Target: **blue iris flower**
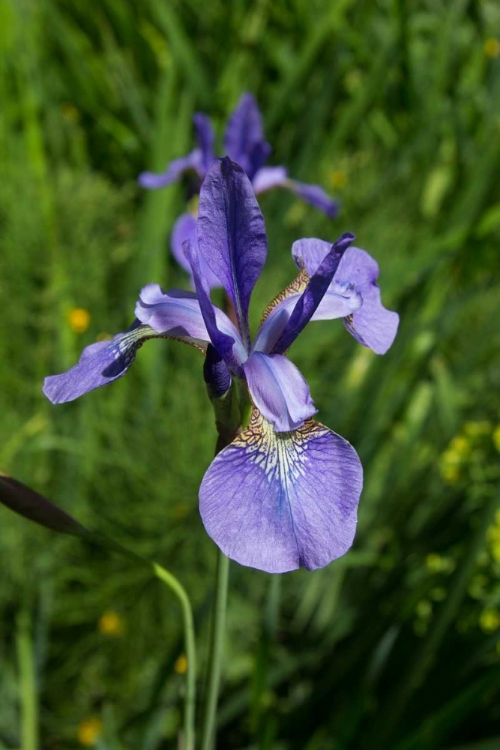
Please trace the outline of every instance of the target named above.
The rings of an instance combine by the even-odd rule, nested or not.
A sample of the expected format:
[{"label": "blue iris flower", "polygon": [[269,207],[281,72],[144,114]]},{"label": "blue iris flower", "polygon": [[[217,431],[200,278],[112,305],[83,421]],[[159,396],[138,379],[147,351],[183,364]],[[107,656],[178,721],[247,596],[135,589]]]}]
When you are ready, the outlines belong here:
[{"label": "blue iris flower", "polygon": [[[289,178],[287,170],[284,166],[268,167],[265,163],[272,150],[264,137],[261,113],[254,97],[249,93],[244,93],[241,97],[228,122],[224,138],[223,153],[243,168],[250,180],[257,195],[277,187],[284,187],[289,189],[309,204],[324,212],[329,218],[336,218],[340,204],[328,195],[320,186],[307,184]],[[202,113],[198,113],[193,116],[197,139],[197,147],[186,156],[174,160],[168,164],[164,172],[159,174],[144,171],[138,178],[139,183],[143,188],[154,189],[164,187],[176,181],[186,172],[195,172],[201,183],[215,159],[215,133],[210,119]],[[191,269],[183,250],[183,244],[188,238],[193,245],[197,243],[196,217],[189,211],[179,217],[173,228],[171,238],[171,250],[178,263],[190,274]],[[209,268],[202,265],[203,272],[210,287],[221,286],[219,281]]]},{"label": "blue iris flower", "polygon": [[[164,292],[158,284],[149,284],[142,290],[135,311],[136,319],[130,329],[110,340],[86,347],[78,364],[65,373],[45,379],[44,392],[53,403],[68,401],[124,375],[133,361],[138,348],[146,339],[162,337],[184,341],[204,351],[216,363],[218,383],[228,388],[232,378],[245,382],[254,409],[249,425],[217,455],[204,476],[200,490],[200,510],[205,529],[226,555],[242,564],[279,574],[302,566],[313,570],[344,554],[353,542],[363,472],[356,452],[348,442],[312,418],[317,413],[306,380],[285,354],[309,321],[341,318],[357,340],[381,354],[388,349],[397,333],[398,315],[381,306],[377,263],[363,250],[351,246],[355,235],[345,233],[333,244],[314,239],[302,239],[291,249],[300,274],[268,307],[253,342],[249,332],[248,313],[252,291],[266,261],[267,245],[264,221],[251,183],[244,170],[227,158],[213,162],[201,187],[196,244],[186,241],[184,247],[197,293],[175,290]],[[232,301],[235,323],[211,302],[209,285],[202,268],[209,268]]]}]

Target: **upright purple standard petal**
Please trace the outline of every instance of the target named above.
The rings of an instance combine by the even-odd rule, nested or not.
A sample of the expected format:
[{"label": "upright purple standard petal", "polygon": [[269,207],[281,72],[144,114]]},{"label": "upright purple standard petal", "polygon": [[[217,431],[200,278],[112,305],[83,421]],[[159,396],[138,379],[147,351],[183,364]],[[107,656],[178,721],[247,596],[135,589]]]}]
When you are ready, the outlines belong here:
[{"label": "upright purple standard petal", "polygon": [[[375,260],[364,250],[351,246],[344,254],[326,295],[311,320],[323,320],[338,316],[330,315],[331,296],[354,287],[363,303],[344,317],[344,323],[347,329],[360,343],[370,348],[378,354],[384,354],[393,343],[399,323],[399,317],[397,313],[387,310],[381,303],[380,290],[376,282],[379,275],[379,267]],[[304,239],[294,243],[292,250],[293,257],[299,268],[305,267],[309,274],[313,274],[326,256],[329,250],[329,243],[316,239]]]},{"label": "upright purple standard petal", "polygon": [[84,394],[114,381],[123,376],[127,371],[135,358],[137,350],[147,339],[158,337],[157,333],[151,328],[136,321],[126,333],[118,333],[112,340],[94,343],[84,349],[78,363],[67,371],[61,374],[47,377],[44,381],[43,392],[53,404],[68,402],[74,400]]},{"label": "upright purple standard petal", "polygon": [[202,161],[205,173],[207,172],[215,157],[214,152],[215,132],[212,124],[209,118],[204,113],[195,113],[193,120],[196,131],[197,138],[202,157]]},{"label": "upright purple standard petal", "polygon": [[[171,241],[171,249],[174,256],[180,266],[192,276],[190,264],[185,255],[183,245],[188,240],[193,246],[198,247],[197,232],[197,219],[190,213],[188,212],[181,215],[176,221],[172,230]],[[213,273],[205,262],[200,258],[201,271],[207,282],[210,289],[220,287],[221,283]],[[194,282],[191,278],[192,287],[194,288]]]},{"label": "upright purple standard petal", "polygon": [[267,247],[264,221],[249,179],[238,165],[234,164],[227,158],[216,161],[210,169],[202,186],[200,195],[198,219],[198,242],[201,255],[216,276],[221,282],[234,305],[243,341],[249,346],[248,319],[248,310],[251,294],[265,262]]},{"label": "upright purple standard petal", "polygon": [[319,210],[323,211],[329,218],[334,219],[338,214],[340,204],[325,192],[320,186],[303,183],[295,180],[290,180],[288,185],[300,198]]},{"label": "upright purple standard petal", "polygon": [[313,403],[307,382],[294,364],[284,356],[278,355],[269,355],[259,352],[253,352],[243,364],[243,368],[252,400],[265,419],[272,424],[276,432],[280,433],[293,431],[318,412]]},{"label": "upright purple standard petal", "polygon": [[[210,292],[206,281],[201,272],[199,255],[195,247],[188,242],[185,246],[185,252],[191,266],[193,278],[200,307],[211,342],[228,366],[236,373],[241,376],[240,364],[247,356],[247,349],[240,337],[239,333],[231,322],[223,312],[214,307],[210,299]],[[224,324],[225,332],[221,330],[221,320]],[[228,329],[232,333],[227,333]]]},{"label": "upright purple standard petal", "polygon": [[279,354],[284,353],[311,319],[328,289],[343,255],[354,239],[354,235],[350,233],[345,233],[332,245],[329,252],[311,277],[304,292],[299,299],[281,335],[272,349],[272,353]]},{"label": "upright purple standard petal", "polygon": [[206,172],[203,161],[203,155],[201,149],[196,149],[185,157],[178,158],[170,162],[167,166],[164,172],[159,174],[146,171],[141,173],[138,178],[139,185],[147,189],[154,189],[163,187],[171,184],[180,178],[183,173],[190,170],[194,170],[202,180]]},{"label": "upright purple standard petal", "polygon": [[358,502],[362,487],[362,467],[355,451],[349,443],[321,424],[311,419],[295,432],[277,434],[255,409],[250,425],[226,448],[215,458],[205,475],[200,488],[200,512],[207,532],[225,554],[241,564],[272,573],[283,573],[303,566],[311,570],[322,567],[347,552],[351,545],[355,534]]},{"label": "upright purple standard petal", "polygon": [[224,139],[224,148],[227,155],[244,169],[250,179],[252,178],[265,161],[271,150],[269,145],[264,140],[262,117],[255,99],[250,93],[245,93],[241,97],[236,108],[229,119]]}]

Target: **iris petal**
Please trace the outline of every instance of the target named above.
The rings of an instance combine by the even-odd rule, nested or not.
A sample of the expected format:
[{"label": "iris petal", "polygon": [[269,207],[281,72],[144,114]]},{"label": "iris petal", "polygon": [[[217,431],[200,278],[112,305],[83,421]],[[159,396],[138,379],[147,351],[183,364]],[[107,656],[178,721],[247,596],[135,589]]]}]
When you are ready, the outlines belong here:
[{"label": "iris petal", "polygon": [[356,452],[348,442],[321,424],[311,420],[292,433],[276,434],[270,425],[255,409],[250,425],[226,448],[215,458],[205,475],[200,490],[200,512],[207,532],[225,554],[239,563],[272,573],[283,573],[303,566],[311,570],[322,567],[347,552],[354,538],[358,503],[362,487],[362,468]]},{"label": "iris petal", "polygon": [[256,407],[269,422],[273,425],[276,432],[287,432],[296,429],[317,412],[311,397],[308,384],[298,369],[292,362],[282,355],[269,355],[259,352],[253,352],[243,364],[243,368],[252,400]]},{"label": "iris petal", "polygon": [[224,287],[234,306],[243,341],[249,346],[248,319],[248,309],[252,291],[264,265],[267,252],[267,243],[263,216],[258,205],[251,183],[241,168],[227,158],[216,161],[211,167],[201,188],[198,217],[198,242],[200,254]]},{"label": "iris petal", "polygon": [[177,338],[187,337],[208,342],[210,338],[201,312],[200,305],[194,293],[175,289],[166,293],[158,284],[148,284],[141,291],[135,310],[135,315],[141,323],[148,325],[157,333]]},{"label": "iris petal", "polygon": [[203,155],[201,149],[195,149],[185,157],[178,158],[170,162],[167,166],[164,172],[158,174],[146,171],[141,173],[138,178],[138,183],[143,187],[149,189],[154,189],[163,187],[171,184],[180,178],[183,173],[190,170],[195,170],[202,179],[206,172],[203,162]]},{"label": "iris petal", "polygon": [[252,94],[246,92],[241,97],[233,113],[229,118],[224,139],[224,149],[230,159],[240,165],[251,179],[262,165],[269,154],[271,149],[264,139],[262,117],[256,101]]},{"label": "iris petal", "polygon": [[[159,337],[158,333],[149,326],[140,324],[137,319],[127,332],[116,334],[110,341],[97,342],[85,348],[78,363],[67,371],[61,374],[47,377],[44,382],[43,392],[52,403],[63,403],[72,401],[84,394],[121,378],[127,371],[134,360],[138,349],[146,340]],[[203,348],[203,342],[187,341]]]},{"label": "iris petal", "polygon": [[[339,316],[331,314],[332,294],[338,294],[353,287],[361,298],[361,305],[344,316],[344,323],[348,331],[362,344],[370,348],[377,354],[384,354],[391,346],[397,333],[399,318],[398,314],[388,310],[382,305],[379,287],[377,283],[379,268],[375,260],[365,251],[356,247],[350,247],[344,254],[328,290],[311,320],[324,320]],[[309,274],[313,275],[329,251],[330,243],[316,239],[303,239],[294,243],[292,249],[294,259],[299,268],[305,267]],[[354,306],[356,300],[353,294],[348,301],[349,305]]]},{"label": "iris petal", "polygon": [[253,187],[256,194],[257,195],[277,187],[282,187],[287,185],[288,176],[286,168],[281,166],[277,166],[275,167],[263,167],[257,171],[252,180]]},{"label": "iris petal", "polygon": [[281,335],[272,349],[272,353],[282,354],[287,350],[313,316],[326,293],[336,272],[342,257],[353,240],[355,235],[345,232],[330,248],[328,253],[312,275],[304,291],[300,297]]},{"label": "iris petal", "polygon": [[382,304],[379,286],[375,284],[366,290],[363,296],[363,303],[361,308],[348,317],[344,318],[344,325],[359,343],[371,349],[377,354],[385,354],[393,344],[399,325],[399,315],[395,312],[387,310]]},{"label": "iris petal", "polygon": [[[191,267],[185,255],[183,246],[185,241],[190,241],[196,248],[198,247],[197,232],[197,220],[191,213],[187,212],[179,217],[176,221],[173,228],[171,238],[171,246],[172,252],[179,265],[192,276]],[[212,272],[206,263],[200,257],[201,270],[207,282],[210,289],[220,287],[221,283],[217,277]],[[191,277],[191,284],[194,289],[194,282]]]},{"label": "iris petal", "polygon": [[214,159],[214,154],[215,132],[210,119],[203,113],[195,113],[193,120],[196,131],[198,143],[201,151],[203,167],[205,172],[208,170]]},{"label": "iris petal", "polygon": [[211,342],[230,368],[237,374],[241,376],[241,370],[239,365],[247,356],[247,350],[240,336],[239,332],[225,314],[213,305],[210,299],[210,291],[206,280],[201,271],[199,254],[196,248],[187,241],[184,249],[192,270],[193,278],[200,307]]},{"label": "iris petal", "polygon": [[333,219],[338,215],[340,204],[325,192],[320,186],[303,183],[295,180],[289,180],[289,187],[303,200],[322,211],[330,218]]}]

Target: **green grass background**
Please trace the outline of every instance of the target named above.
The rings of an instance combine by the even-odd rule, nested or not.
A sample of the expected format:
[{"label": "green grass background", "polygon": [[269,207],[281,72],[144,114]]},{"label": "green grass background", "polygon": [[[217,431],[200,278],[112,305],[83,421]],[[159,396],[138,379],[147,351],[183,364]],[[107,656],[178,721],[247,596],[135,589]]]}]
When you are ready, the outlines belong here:
[{"label": "green grass background", "polygon": [[[187,280],[168,255],[168,234],[185,201],[183,185],[147,194],[135,185],[141,169],[158,169],[193,146],[192,114],[201,109],[213,117],[219,133],[242,91],[253,91],[262,108],[274,164],[286,164],[294,178],[321,184],[342,199],[342,211],[335,223],[281,191],[261,197],[269,238],[269,261],[253,299],[252,322],[256,327],[262,308],[292,278],[291,242],[306,235],[332,239],[347,230],[379,261],[384,303],[401,314],[401,328],[391,352],[380,358],[361,348],[337,322],[312,325],[295,344],[291,355],[310,383],[321,420],[354,443],[366,468],[358,534],[352,552],[320,572],[301,571],[278,578],[233,564],[231,569],[229,617],[217,748],[271,750],[492,750],[500,746],[500,518],[497,524],[500,434],[500,281],[500,59],[484,41],[500,37],[500,8],[494,0],[290,0],[286,2],[225,0],[0,0],[0,338],[0,468],[44,493],[84,523],[161,562],[179,577],[192,597],[204,672],[215,552],[197,513],[197,489],[214,450],[213,418],[202,380],[200,354],[173,342],[153,341],[145,346],[127,377],[74,403],[53,408],[41,395],[42,377],[73,365],[84,345],[130,324],[138,289],[149,281],[184,287]],[[175,749],[185,680],[174,668],[183,647],[180,614],[173,596],[131,563],[55,535],[0,509],[0,749],[34,750],[28,727],[36,723],[40,749],[69,750],[81,746],[81,722],[93,717],[103,722],[97,750]],[[97,625],[106,611],[117,611],[125,628],[120,636],[106,636]],[[87,332],[74,334],[66,316],[73,307],[86,308],[92,316]]]}]

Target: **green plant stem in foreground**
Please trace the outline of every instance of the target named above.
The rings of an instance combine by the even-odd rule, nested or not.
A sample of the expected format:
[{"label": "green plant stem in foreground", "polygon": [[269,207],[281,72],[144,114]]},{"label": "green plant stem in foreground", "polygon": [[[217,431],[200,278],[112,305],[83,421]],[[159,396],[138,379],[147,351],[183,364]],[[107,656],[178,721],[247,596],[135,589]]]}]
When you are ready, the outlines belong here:
[{"label": "green plant stem in foreground", "polygon": [[17,649],[20,677],[21,709],[22,745],[23,750],[38,750],[39,746],[38,737],[38,704],[31,626],[27,610],[19,613],[17,624]]},{"label": "green plant stem in foreground", "polygon": [[221,658],[223,646],[226,616],[229,572],[229,559],[218,549],[217,558],[215,597],[213,611],[207,681],[205,707],[203,721],[201,750],[212,750],[216,724],[216,716],[220,679]]},{"label": "green plant stem in foreground", "polygon": [[194,628],[192,610],[189,599],[184,589],[176,578],[158,564],[153,562],[154,574],[175,593],[181,605],[184,623],[185,647],[187,662],[186,687],[184,722],[184,750],[195,750],[195,718],[196,696],[196,652]]}]

